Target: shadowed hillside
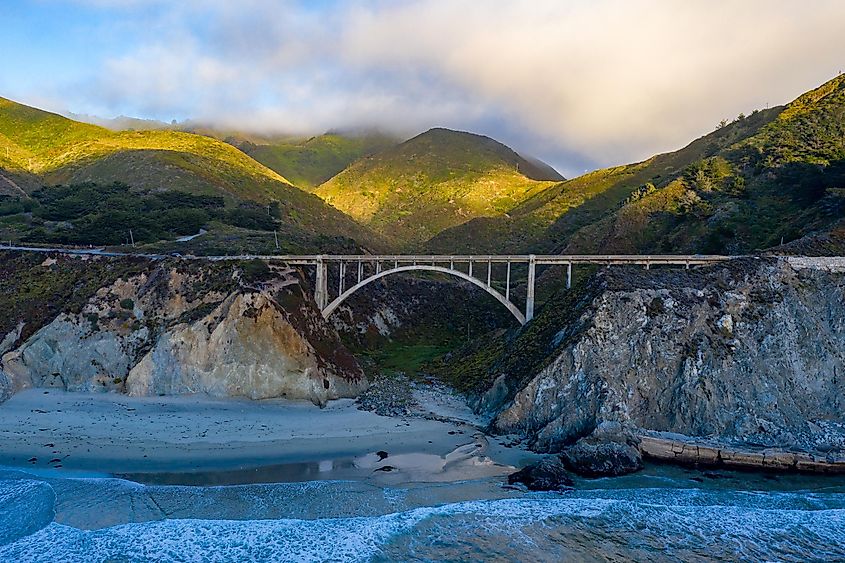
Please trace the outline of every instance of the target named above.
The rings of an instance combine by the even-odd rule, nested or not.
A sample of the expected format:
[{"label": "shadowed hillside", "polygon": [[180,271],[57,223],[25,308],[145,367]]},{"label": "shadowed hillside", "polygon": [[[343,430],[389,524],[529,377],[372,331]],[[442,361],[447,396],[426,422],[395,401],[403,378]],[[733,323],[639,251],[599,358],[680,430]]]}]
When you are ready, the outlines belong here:
[{"label": "shadowed hillside", "polygon": [[335,133],[329,133],[304,140],[258,140],[254,142],[225,139],[261,163],[283,175],[300,188],[311,191],[337,174],[357,159],[373,154],[397,144],[398,140],[385,134],[374,132],[348,135]]}]

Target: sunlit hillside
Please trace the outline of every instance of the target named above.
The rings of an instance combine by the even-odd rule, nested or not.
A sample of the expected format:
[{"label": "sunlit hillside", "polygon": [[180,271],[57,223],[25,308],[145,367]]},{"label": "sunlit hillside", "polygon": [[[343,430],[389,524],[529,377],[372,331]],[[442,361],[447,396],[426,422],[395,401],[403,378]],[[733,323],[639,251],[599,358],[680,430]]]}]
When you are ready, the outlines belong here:
[{"label": "sunlit hillside", "polygon": [[523,158],[507,147],[487,137],[442,129],[433,129],[394,147],[357,161],[344,171],[316,189],[315,193],[345,213],[405,246],[418,245],[444,230],[478,217],[499,215],[562,179],[554,170]]}]

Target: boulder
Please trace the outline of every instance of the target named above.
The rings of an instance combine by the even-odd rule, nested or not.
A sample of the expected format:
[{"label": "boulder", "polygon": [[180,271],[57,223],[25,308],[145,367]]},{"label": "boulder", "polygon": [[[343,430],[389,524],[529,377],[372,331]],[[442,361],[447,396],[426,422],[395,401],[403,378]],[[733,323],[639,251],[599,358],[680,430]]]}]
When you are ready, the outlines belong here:
[{"label": "boulder", "polygon": [[582,476],[593,477],[619,476],[638,471],[642,468],[642,459],[639,449],[627,443],[613,442],[605,442],[584,437],[573,445],[564,449],[561,453],[561,458],[566,468]]},{"label": "boulder", "polygon": [[533,491],[546,491],[567,490],[572,488],[573,482],[560,459],[555,456],[549,456],[508,476],[508,484],[521,484]]}]

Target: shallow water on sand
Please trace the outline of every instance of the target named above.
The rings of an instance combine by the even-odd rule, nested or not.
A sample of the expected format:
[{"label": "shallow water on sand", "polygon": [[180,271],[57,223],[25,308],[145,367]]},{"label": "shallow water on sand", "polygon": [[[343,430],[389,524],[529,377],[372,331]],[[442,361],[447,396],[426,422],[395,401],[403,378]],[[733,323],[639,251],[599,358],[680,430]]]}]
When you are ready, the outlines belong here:
[{"label": "shallow water on sand", "polygon": [[576,482],[576,490],[566,493],[527,493],[502,488],[500,479],[388,487],[359,481],[313,481],[215,486],[144,485],[122,479],[90,477],[68,478],[59,474],[35,474],[10,470],[0,472],[0,561],[288,561],[563,560],[613,561],[618,560],[748,560],[829,561],[845,559],[845,481],[841,478],[778,476],[731,472],[707,472],[652,466],[634,477]]}]

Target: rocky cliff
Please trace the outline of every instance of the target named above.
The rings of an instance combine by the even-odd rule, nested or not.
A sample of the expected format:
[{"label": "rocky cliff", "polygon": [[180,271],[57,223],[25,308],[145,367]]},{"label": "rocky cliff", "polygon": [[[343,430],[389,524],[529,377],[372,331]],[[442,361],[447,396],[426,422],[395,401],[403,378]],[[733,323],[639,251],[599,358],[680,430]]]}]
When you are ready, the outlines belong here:
[{"label": "rocky cliff", "polygon": [[[650,454],[662,456],[654,440],[662,441],[667,456],[703,440],[718,447],[811,452],[818,458],[836,462],[845,456],[845,264],[841,259],[762,258],[737,261],[726,265],[690,270],[644,270],[624,268],[601,270],[586,283],[550,302],[532,325],[504,345],[506,351],[489,374],[489,388],[477,401],[477,407],[493,416],[491,426],[497,432],[522,434],[536,451],[559,452],[614,427],[617,435],[649,437]],[[697,454],[684,455],[694,462]]]},{"label": "rocky cliff", "polygon": [[26,306],[5,306],[10,315],[0,339],[0,383],[5,397],[23,387],[56,387],[77,391],[113,391],[139,395],[201,393],[217,396],[239,396],[257,399],[279,397],[310,400],[319,405],[336,398],[356,396],[368,384],[358,364],[338,339],[337,333],[326,323],[302,287],[300,272],[284,267],[269,268],[262,263],[194,263],[176,260],[150,261],[97,257],[25,257],[5,252],[2,282],[4,293],[18,297]]}]

